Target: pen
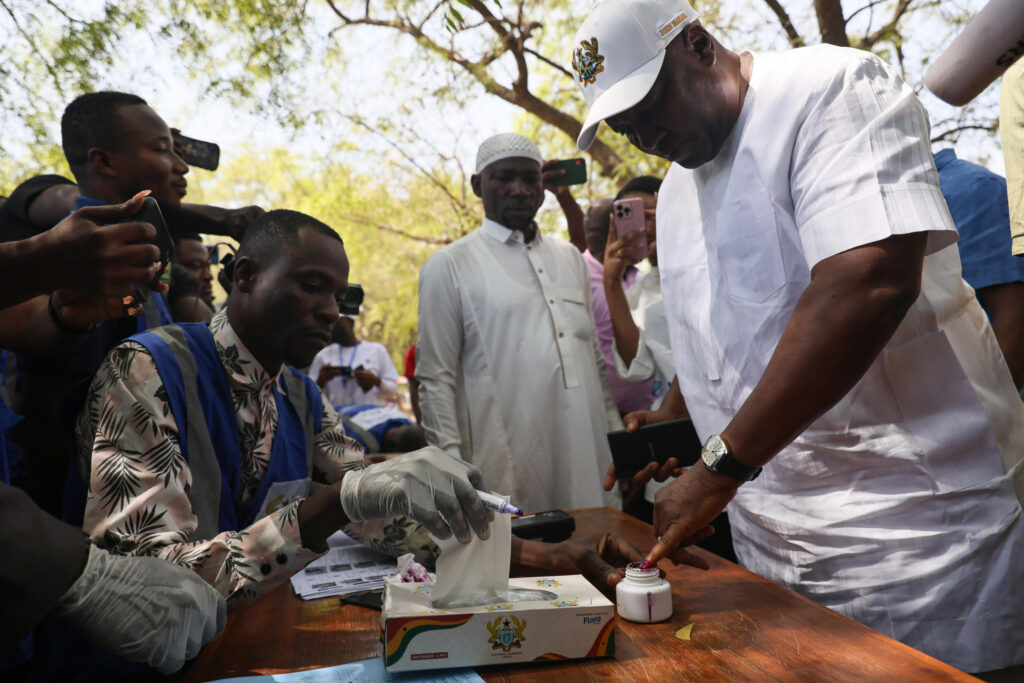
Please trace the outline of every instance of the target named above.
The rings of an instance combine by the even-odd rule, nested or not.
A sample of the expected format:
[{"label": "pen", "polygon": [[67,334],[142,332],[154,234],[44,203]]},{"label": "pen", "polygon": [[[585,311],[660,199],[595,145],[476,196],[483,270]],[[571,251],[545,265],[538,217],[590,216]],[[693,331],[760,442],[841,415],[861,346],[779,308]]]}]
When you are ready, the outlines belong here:
[{"label": "pen", "polygon": [[477,494],[484,506],[485,507],[499,513],[504,513],[517,515],[521,515],[522,511],[518,508],[511,505],[510,503],[500,496],[490,493],[477,490]]}]

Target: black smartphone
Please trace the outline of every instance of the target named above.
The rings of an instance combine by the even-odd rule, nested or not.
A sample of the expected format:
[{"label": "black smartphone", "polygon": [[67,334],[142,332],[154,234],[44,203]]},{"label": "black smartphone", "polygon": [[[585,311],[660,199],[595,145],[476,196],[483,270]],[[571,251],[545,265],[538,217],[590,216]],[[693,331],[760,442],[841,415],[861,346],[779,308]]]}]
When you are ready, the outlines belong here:
[{"label": "black smartphone", "polygon": [[340,598],[343,603],[357,605],[377,610],[382,610],[383,594],[383,588],[356,592],[343,595]]},{"label": "black smartphone", "polygon": [[565,170],[566,174],[554,178],[547,182],[548,185],[557,186],[566,186],[584,184],[587,180],[586,164],[584,158],[574,158],[559,161],[548,168],[547,171]]},{"label": "black smartphone", "polygon": [[640,427],[636,433],[630,434],[623,430],[609,432],[607,436],[617,477],[631,477],[653,461],[663,464],[671,457],[676,457],[682,467],[694,465],[699,459],[702,448],[702,444],[689,418],[683,418]]},{"label": "black smartphone", "polygon": [[183,135],[176,131],[172,131],[173,138],[176,146],[180,146],[184,161],[190,166],[194,166],[212,171],[218,169],[220,149],[216,143],[209,142],[191,138]]},{"label": "black smartphone", "polygon": [[511,533],[522,539],[539,539],[544,542],[554,543],[563,541],[569,538],[575,530],[575,519],[567,513],[561,510],[553,510],[520,516],[511,517]]},{"label": "black smartphone", "polygon": [[364,297],[364,291],[360,284],[349,283],[347,287],[343,299],[339,303],[339,313],[347,315],[359,315],[361,306]]},{"label": "black smartphone", "polygon": [[173,243],[162,213],[156,200],[151,197],[145,197],[141,209],[126,221],[133,221],[150,223],[156,230],[155,239],[148,241],[158,247],[162,266],[151,286],[155,287],[157,283],[168,280],[162,278],[166,271],[169,277],[168,265],[173,253]]}]

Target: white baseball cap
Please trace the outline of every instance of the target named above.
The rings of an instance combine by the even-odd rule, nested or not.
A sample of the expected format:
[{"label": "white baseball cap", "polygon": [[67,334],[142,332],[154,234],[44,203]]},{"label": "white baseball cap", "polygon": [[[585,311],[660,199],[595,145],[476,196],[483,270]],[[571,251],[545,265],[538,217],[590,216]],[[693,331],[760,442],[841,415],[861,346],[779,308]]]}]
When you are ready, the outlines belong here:
[{"label": "white baseball cap", "polygon": [[577,142],[579,148],[584,151],[591,145],[601,122],[635,105],[649,92],[661,69],[667,45],[687,25],[700,18],[692,5],[680,0],[605,0],[596,5],[575,35],[571,62],[574,78],[586,98],[589,109]]}]

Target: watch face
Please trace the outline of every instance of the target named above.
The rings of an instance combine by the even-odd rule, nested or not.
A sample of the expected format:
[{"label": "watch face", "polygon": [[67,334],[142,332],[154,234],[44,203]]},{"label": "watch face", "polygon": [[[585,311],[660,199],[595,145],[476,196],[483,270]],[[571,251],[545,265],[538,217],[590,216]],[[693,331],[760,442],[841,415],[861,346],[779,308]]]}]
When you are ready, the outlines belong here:
[{"label": "watch face", "polygon": [[724,442],[717,435],[709,438],[705,444],[701,456],[703,461],[706,466],[711,469],[715,468],[721,459],[727,452]]},{"label": "watch face", "polygon": [[708,467],[713,469],[718,462],[719,456],[709,449],[705,447],[701,454],[704,464]]}]

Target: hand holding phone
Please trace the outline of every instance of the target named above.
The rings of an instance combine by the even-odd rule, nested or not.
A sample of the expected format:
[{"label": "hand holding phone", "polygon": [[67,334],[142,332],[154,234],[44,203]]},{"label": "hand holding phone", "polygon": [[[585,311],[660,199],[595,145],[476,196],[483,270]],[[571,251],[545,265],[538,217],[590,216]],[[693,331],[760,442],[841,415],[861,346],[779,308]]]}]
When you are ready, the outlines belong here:
[{"label": "hand holding phone", "polygon": [[171,129],[176,153],[189,165],[212,171],[218,169],[220,150],[218,144],[192,138],[182,135],[178,129]]},{"label": "hand holding phone", "polygon": [[542,176],[543,184],[548,187],[564,187],[574,185],[583,184],[587,182],[586,164],[584,158],[574,158],[558,161],[546,161],[542,168]]},{"label": "hand holding phone", "polygon": [[700,456],[702,444],[689,418],[684,418],[642,426],[634,433],[629,433],[624,430],[609,432],[607,438],[611,449],[616,478],[630,478],[653,462],[663,465],[671,458],[676,458],[680,465],[685,467],[696,463]]},{"label": "hand holding phone", "polygon": [[[150,284],[150,288],[157,291],[162,291],[167,288],[160,286],[169,282],[169,271],[167,267],[173,254],[173,243],[165,221],[156,200],[151,197],[146,197],[143,201],[141,209],[129,219],[134,222],[143,222],[151,224],[157,230],[154,238],[141,243],[149,243],[154,245],[159,249],[161,266],[153,280]],[[168,278],[163,277],[166,272]]]},{"label": "hand holding phone", "polygon": [[[634,262],[640,261],[648,256],[648,249],[646,235],[646,216],[643,198],[634,197],[617,200],[613,203],[612,220],[615,235],[618,239],[628,243],[628,246],[620,247],[613,256],[617,258],[625,258]],[[643,237],[636,236],[639,232]]]}]

